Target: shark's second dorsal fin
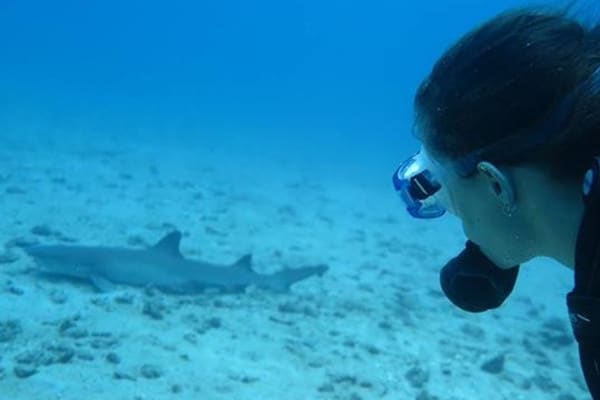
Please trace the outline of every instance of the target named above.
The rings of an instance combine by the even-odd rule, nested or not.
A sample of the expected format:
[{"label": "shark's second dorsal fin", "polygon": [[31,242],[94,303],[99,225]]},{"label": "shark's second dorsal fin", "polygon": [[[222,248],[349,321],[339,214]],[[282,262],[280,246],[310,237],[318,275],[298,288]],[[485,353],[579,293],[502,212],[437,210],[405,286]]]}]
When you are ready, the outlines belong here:
[{"label": "shark's second dorsal fin", "polygon": [[246,254],[238,259],[231,267],[253,272],[252,265],[252,255],[250,254]]},{"label": "shark's second dorsal fin", "polygon": [[182,236],[181,232],[176,230],[167,234],[156,243],[151,249],[154,250],[171,255],[171,256],[182,257],[179,249],[180,241]]}]

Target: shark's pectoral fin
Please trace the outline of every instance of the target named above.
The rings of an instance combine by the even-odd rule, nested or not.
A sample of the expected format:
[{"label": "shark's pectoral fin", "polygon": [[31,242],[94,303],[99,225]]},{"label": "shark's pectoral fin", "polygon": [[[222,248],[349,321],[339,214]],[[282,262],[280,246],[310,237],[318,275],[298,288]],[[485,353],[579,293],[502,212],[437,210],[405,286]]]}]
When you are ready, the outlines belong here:
[{"label": "shark's pectoral fin", "polygon": [[318,265],[314,266],[310,266],[291,269],[287,269],[276,272],[270,275],[260,276],[259,286],[275,292],[283,293],[289,291],[290,287],[295,283],[315,275],[318,276],[322,276],[330,268],[326,265]]},{"label": "shark's pectoral fin", "polygon": [[91,279],[92,283],[97,290],[101,292],[110,292],[115,290],[116,289],[116,285],[110,281],[102,277],[98,276],[92,276]]},{"label": "shark's pectoral fin", "polygon": [[252,268],[252,255],[250,254],[246,254],[238,259],[235,263],[231,265],[232,268],[236,268],[241,269],[247,271],[254,272]]},{"label": "shark's pectoral fin", "polygon": [[151,248],[154,250],[159,251],[170,255],[176,257],[182,257],[179,249],[180,245],[180,241],[182,236],[181,232],[176,230],[166,235],[158,242]]}]

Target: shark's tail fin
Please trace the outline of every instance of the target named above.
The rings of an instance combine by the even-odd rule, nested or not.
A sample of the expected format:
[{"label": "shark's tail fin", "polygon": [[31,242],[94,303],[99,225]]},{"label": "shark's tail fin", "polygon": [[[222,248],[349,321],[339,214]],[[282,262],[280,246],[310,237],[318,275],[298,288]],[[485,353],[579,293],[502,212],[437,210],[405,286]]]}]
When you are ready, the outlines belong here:
[{"label": "shark's tail fin", "polygon": [[319,265],[315,266],[310,266],[292,269],[286,269],[267,276],[266,279],[259,284],[261,288],[281,293],[288,292],[291,286],[295,283],[315,275],[322,276],[328,269],[328,265]]}]

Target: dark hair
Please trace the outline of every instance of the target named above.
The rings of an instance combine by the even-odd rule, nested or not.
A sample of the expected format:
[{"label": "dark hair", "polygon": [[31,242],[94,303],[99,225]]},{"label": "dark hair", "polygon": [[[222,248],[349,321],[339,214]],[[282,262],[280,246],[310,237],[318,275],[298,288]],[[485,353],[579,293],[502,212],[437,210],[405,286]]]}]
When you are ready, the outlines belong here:
[{"label": "dark hair", "polygon": [[[439,59],[429,75],[420,86],[415,97],[416,125],[421,139],[427,142],[433,151],[451,158],[457,158],[512,135],[526,135],[554,111],[558,104],[582,82],[589,78],[600,64],[600,26],[587,26],[570,16],[567,9],[557,10],[527,8],[512,10],[499,15],[464,36]],[[564,131],[534,151],[527,152],[520,159],[509,162],[532,162],[544,165],[558,178],[580,177],[586,170],[592,157],[600,154],[600,95],[585,94],[577,99]],[[504,163],[501,158],[490,162]]]}]

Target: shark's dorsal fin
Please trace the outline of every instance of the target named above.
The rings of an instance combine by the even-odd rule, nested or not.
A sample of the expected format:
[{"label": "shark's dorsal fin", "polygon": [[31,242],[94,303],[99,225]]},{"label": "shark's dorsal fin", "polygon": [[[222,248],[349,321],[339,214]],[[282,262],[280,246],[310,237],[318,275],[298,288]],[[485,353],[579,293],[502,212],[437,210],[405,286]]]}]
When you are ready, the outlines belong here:
[{"label": "shark's dorsal fin", "polygon": [[253,272],[252,265],[252,255],[250,254],[246,254],[238,259],[231,267],[234,268],[240,269]]},{"label": "shark's dorsal fin", "polygon": [[180,231],[174,231],[167,234],[162,238],[153,246],[152,245],[152,250],[158,251],[177,257],[182,257],[179,248],[180,242],[182,235]]}]

